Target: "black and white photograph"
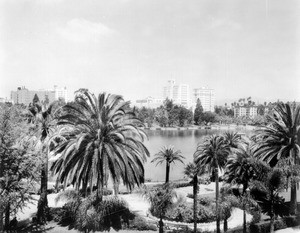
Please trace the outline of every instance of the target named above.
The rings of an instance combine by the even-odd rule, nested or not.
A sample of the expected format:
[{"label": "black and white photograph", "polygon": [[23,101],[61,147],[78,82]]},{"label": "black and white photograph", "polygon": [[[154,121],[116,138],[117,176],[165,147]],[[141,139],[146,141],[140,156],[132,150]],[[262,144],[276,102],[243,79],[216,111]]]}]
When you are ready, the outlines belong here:
[{"label": "black and white photograph", "polygon": [[0,232],[73,233],[81,232],[160,233],[300,233],[300,0],[70,0],[0,0]]}]

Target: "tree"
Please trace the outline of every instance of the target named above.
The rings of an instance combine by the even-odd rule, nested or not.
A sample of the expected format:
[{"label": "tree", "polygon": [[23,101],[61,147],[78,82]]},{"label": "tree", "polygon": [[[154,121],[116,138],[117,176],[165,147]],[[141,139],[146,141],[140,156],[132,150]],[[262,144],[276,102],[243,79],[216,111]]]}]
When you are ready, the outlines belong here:
[{"label": "tree", "polygon": [[169,182],[170,164],[178,161],[184,164],[184,162],[183,160],[185,157],[181,155],[181,151],[177,150],[176,152],[173,146],[168,146],[170,147],[165,146],[163,147],[162,147],[160,151],[156,154],[155,155],[156,157],[150,162],[157,162],[156,165],[166,162],[166,176],[165,183],[167,183]]},{"label": "tree", "polygon": [[183,126],[187,123],[191,123],[192,121],[192,112],[184,107],[183,106],[179,106],[178,109],[178,120],[179,126]]},{"label": "tree", "polygon": [[231,191],[228,187],[223,187],[220,192],[219,205],[219,210],[221,218],[224,219],[223,222],[223,228],[224,232],[227,232],[228,228],[228,219],[230,218],[233,208],[239,206],[239,200]]},{"label": "tree", "polygon": [[213,135],[205,138],[203,144],[199,144],[195,153],[194,154],[194,161],[198,167],[206,167],[211,175],[213,171],[215,175],[216,193],[216,205],[217,219],[216,223],[217,229],[217,233],[220,233],[220,224],[219,207],[218,203],[219,197],[219,169],[223,169],[226,163],[228,154],[230,153],[230,149],[225,140],[223,136]]},{"label": "tree", "polygon": [[34,104],[39,103],[39,98],[37,94],[35,94],[32,102]]},{"label": "tree", "polygon": [[166,127],[168,123],[168,114],[166,110],[161,106],[162,107],[157,108],[155,112],[155,119],[161,127]]},{"label": "tree", "polygon": [[199,125],[201,123],[202,119],[203,111],[203,107],[202,107],[200,99],[198,98],[196,103],[196,107],[194,113],[194,121],[196,125]]},{"label": "tree", "polygon": [[37,179],[36,174],[38,163],[33,153],[33,144],[28,139],[28,132],[29,130],[23,114],[23,109],[16,105],[8,106],[10,105],[4,105],[0,107],[0,183],[0,231],[4,231],[3,224],[3,215],[5,211],[5,227],[8,231],[10,227],[10,216],[12,211],[16,214],[25,204],[25,202],[31,199],[29,192],[33,185],[33,180]]},{"label": "tree", "polygon": [[184,174],[190,178],[192,179],[193,187],[193,208],[194,226],[194,232],[196,233],[197,231],[197,216],[198,208],[197,204],[198,200],[198,194],[199,190],[198,181],[198,176],[202,175],[205,173],[205,169],[202,168],[204,167],[197,167],[195,163],[189,163],[185,166],[184,170]]},{"label": "tree", "polygon": [[271,220],[270,223],[270,232],[273,233],[274,231],[274,225],[275,217],[279,215],[281,215],[283,206],[284,206],[284,198],[283,198],[279,196],[279,192],[283,189],[284,185],[284,181],[282,172],[278,169],[273,169],[275,170],[270,170],[268,174],[263,181],[256,181],[253,183],[253,187],[251,190],[251,194],[259,201],[260,205],[262,208],[262,212],[268,214]]},{"label": "tree", "polygon": [[41,190],[40,198],[38,202],[37,221],[40,223],[45,223],[48,213],[47,187],[48,179],[48,159],[50,140],[52,135],[54,134],[56,125],[56,121],[53,110],[53,103],[47,108],[43,110],[42,106],[38,103],[34,103],[36,104],[30,105],[28,109],[31,115],[32,130],[34,134],[38,141],[37,146],[37,152],[42,159],[43,163],[41,171],[41,183],[40,192]]},{"label": "tree", "polygon": [[202,121],[207,123],[211,123],[215,122],[216,115],[214,113],[210,112],[204,112],[202,116]]},{"label": "tree", "polygon": [[163,185],[152,189],[148,189],[145,185],[142,195],[150,202],[150,212],[155,216],[159,217],[160,221],[159,222],[159,233],[163,233],[163,219],[168,209],[172,207],[174,197],[176,197],[176,193],[173,188],[173,186],[168,183],[167,183]]},{"label": "tree", "polygon": [[234,185],[242,185],[242,193],[238,195],[242,198],[241,204],[243,203],[242,207],[243,211],[243,232],[246,232],[246,208],[249,201],[249,197],[247,193],[247,188],[248,190],[250,182],[257,176],[258,170],[255,169],[259,166],[254,163],[261,163],[255,159],[249,145],[245,148],[236,149],[233,154],[229,156],[226,167],[224,178],[227,183]]},{"label": "tree", "polygon": [[[279,102],[273,110],[273,114],[269,114],[267,117],[269,124],[261,129],[257,131],[258,145],[255,152],[256,156],[262,160],[265,161],[273,167],[282,159],[287,159],[288,165],[291,166],[299,164],[300,158],[300,146],[299,148],[300,140],[300,133],[299,129],[300,123],[300,106],[293,109],[290,105]],[[290,212],[291,214],[295,214],[297,210],[297,195],[296,182],[292,182],[291,189]]]},{"label": "tree", "polygon": [[[97,96],[85,90],[76,91],[75,102],[66,104],[63,108],[64,113],[58,120],[58,125],[64,127],[59,134],[65,140],[56,148],[57,159],[53,164],[51,169],[58,177],[57,182],[73,184],[78,191],[81,187],[86,193],[89,187],[92,192],[94,183],[97,187],[97,202],[102,202],[105,172],[109,173],[111,178],[114,183],[118,183],[122,180],[128,189],[132,189],[135,185],[139,185],[144,182],[144,169],[143,165],[149,153],[143,142],[146,138],[146,135],[140,127],[142,123],[129,108],[129,102],[124,101],[121,96],[102,93]],[[107,163],[108,171],[104,171]]]}]

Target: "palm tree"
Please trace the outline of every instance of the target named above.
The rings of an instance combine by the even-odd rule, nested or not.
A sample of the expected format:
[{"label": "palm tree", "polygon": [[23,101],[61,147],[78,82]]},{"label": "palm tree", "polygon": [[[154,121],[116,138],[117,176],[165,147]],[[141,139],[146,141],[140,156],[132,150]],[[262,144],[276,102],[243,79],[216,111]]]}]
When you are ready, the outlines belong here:
[{"label": "palm tree", "polygon": [[197,167],[195,163],[188,163],[184,169],[184,174],[190,178],[192,179],[193,187],[193,204],[194,230],[195,233],[197,232],[197,215],[198,209],[197,205],[199,188],[198,183],[198,176],[202,175],[205,173],[205,169]]},{"label": "palm tree", "polygon": [[155,216],[159,217],[160,221],[159,222],[159,233],[163,233],[163,217],[165,217],[165,215],[168,209],[172,207],[174,198],[177,197],[176,193],[173,187],[170,183],[166,183],[164,184],[152,189],[148,189],[145,185],[143,191],[142,189],[142,194],[150,203],[150,212]]},{"label": "palm tree", "polygon": [[223,169],[226,163],[228,154],[230,153],[230,149],[223,136],[213,135],[208,137],[204,140],[203,144],[199,144],[195,153],[194,154],[194,161],[198,167],[206,167],[211,175],[213,171],[215,175],[216,193],[216,202],[217,222],[216,220],[217,228],[217,233],[220,233],[220,221],[218,201],[219,199],[219,169]]},{"label": "palm tree", "polygon": [[[293,166],[299,164],[300,156],[300,129],[299,131],[300,123],[300,106],[296,107],[292,107],[291,105],[282,103],[278,103],[275,107],[272,115],[267,115],[269,124],[257,132],[258,141],[258,145],[255,152],[256,156],[262,160],[270,164],[272,167],[276,165],[278,161],[285,159],[287,160],[289,166]],[[296,182],[292,182],[291,187],[290,213],[295,214],[297,210],[297,195]]]},{"label": "palm tree", "polygon": [[150,162],[157,162],[156,165],[163,163],[165,160],[166,164],[166,174],[165,183],[167,183],[169,182],[170,164],[178,161],[184,164],[184,162],[183,160],[185,157],[181,155],[181,151],[179,150],[175,151],[174,147],[170,145],[169,147],[166,146],[162,147],[160,151],[156,154],[155,155],[156,157]]},{"label": "palm tree", "polygon": [[[80,187],[87,193],[88,185],[92,192],[94,183],[97,187],[97,201],[101,202],[103,197],[103,190],[105,174],[109,173],[114,183],[119,183],[121,178],[128,189],[132,189],[136,184],[139,185],[144,182],[144,169],[143,165],[149,153],[143,142],[147,136],[140,127],[142,123],[129,108],[129,102],[125,102],[121,96],[102,93],[97,97],[84,88],[76,92],[75,101],[64,106],[62,115],[58,120],[58,125],[65,127],[61,130],[60,135],[64,140],[56,150],[57,159],[52,165],[51,170],[58,175],[58,180],[65,185],[69,182],[74,185],[78,191]],[[109,170],[104,172],[106,166]]]},{"label": "palm tree", "polygon": [[241,148],[238,150],[236,150],[234,154],[230,155],[227,162],[226,167],[224,178],[226,182],[232,185],[242,185],[242,193],[238,195],[240,195],[243,205],[242,204],[243,212],[243,232],[246,232],[246,206],[248,203],[249,198],[247,194],[247,190],[249,186],[251,180],[259,176],[258,171],[260,171],[258,168],[262,166],[261,162],[256,160],[249,145],[245,148]]},{"label": "palm tree", "polygon": [[29,106],[29,111],[30,115],[29,120],[33,125],[33,129],[35,137],[37,137],[38,141],[37,146],[38,144],[38,153],[40,153],[42,160],[41,180],[41,184],[40,191],[41,191],[40,198],[38,202],[37,216],[37,220],[40,224],[46,221],[46,217],[48,210],[47,190],[48,174],[48,165],[49,143],[50,139],[53,134],[55,129],[54,129],[56,124],[55,115],[53,111],[53,103],[48,108],[44,109],[42,107],[39,103],[35,103]]},{"label": "palm tree", "polygon": [[283,190],[284,182],[282,171],[278,169],[274,169],[269,171],[269,172],[263,181],[253,181],[253,188],[251,188],[251,195],[255,197],[261,205],[263,213],[267,213],[270,217],[271,221],[270,222],[270,232],[273,233],[274,231],[274,222],[276,216],[281,215],[284,204],[284,198],[279,196],[279,191]]},{"label": "palm tree", "polygon": [[228,228],[228,220],[231,215],[232,209],[235,207],[239,206],[239,199],[234,195],[233,195],[232,191],[228,186],[226,187],[223,186],[220,192],[219,206],[219,210],[220,214],[224,220],[223,223],[223,228],[224,232],[227,232]]},{"label": "palm tree", "polygon": [[226,142],[230,148],[231,151],[233,152],[238,149],[244,146],[246,142],[245,141],[237,132],[225,132],[224,134],[224,138]]}]

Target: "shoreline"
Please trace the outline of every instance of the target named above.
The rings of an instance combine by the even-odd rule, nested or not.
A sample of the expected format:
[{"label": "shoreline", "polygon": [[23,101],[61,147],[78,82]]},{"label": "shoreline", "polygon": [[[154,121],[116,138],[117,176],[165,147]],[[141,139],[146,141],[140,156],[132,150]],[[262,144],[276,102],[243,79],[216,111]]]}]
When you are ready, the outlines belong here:
[{"label": "shoreline", "polygon": [[260,128],[260,126],[246,125],[236,125],[232,124],[230,125],[219,125],[201,126],[195,126],[177,127],[162,127],[158,126],[152,127],[142,127],[142,129],[152,131],[177,131],[196,130],[248,130],[252,131]]}]

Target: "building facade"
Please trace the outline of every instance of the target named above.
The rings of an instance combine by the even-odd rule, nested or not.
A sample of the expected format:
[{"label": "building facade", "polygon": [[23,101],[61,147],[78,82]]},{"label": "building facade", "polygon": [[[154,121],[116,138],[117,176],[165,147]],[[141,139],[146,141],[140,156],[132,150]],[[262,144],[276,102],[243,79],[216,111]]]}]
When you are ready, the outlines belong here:
[{"label": "building facade", "polygon": [[193,89],[193,105],[196,105],[197,101],[197,99],[200,99],[203,110],[205,112],[207,111],[214,112],[215,98],[215,94],[214,89],[201,87],[203,88],[197,88]]},{"label": "building facade", "polygon": [[148,97],[144,99],[136,100],[135,102],[135,106],[139,107],[140,108],[144,107],[149,108],[156,108],[161,106],[162,104],[163,106],[163,101],[165,100],[161,99],[155,98],[148,96],[150,97]]},{"label": "building facade", "polygon": [[168,85],[164,87],[163,88],[163,98],[164,100],[167,98],[173,101],[175,105],[176,104],[181,105],[187,108],[191,107],[190,106],[190,92],[189,85],[185,84],[177,84],[176,85],[175,80],[168,80]]},{"label": "building facade", "polygon": [[38,97],[40,102],[44,103],[45,102],[51,103],[58,99],[62,98],[66,100],[67,98],[67,91],[66,86],[63,90],[60,88],[54,87],[54,90],[43,90],[33,91],[29,90],[23,86],[24,87],[19,87],[18,86],[17,91],[11,91],[11,100],[16,104],[21,104],[28,105],[32,102],[35,95],[35,93]]}]

